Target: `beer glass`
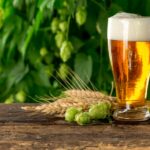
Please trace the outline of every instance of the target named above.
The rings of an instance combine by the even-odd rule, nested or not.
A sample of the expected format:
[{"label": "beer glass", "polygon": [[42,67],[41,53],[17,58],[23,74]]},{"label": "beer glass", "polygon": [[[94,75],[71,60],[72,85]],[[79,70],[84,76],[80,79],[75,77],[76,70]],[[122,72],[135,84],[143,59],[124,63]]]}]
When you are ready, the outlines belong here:
[{"label": "beer glass", "polygon": [[108,19],[108,30],[107,34],[108,40],[108,47],[110,60],[116,87],[116,94],[117,98],[118,106],[117,110],[113,114],[114,119],[121,121],[143,121],[148,119],[150,115],[148,109],[145,104],[145,98],[147,93],[147,89],[149,77],[150,67],[150,17],[143,17],[135,14],[123,13],[118,13]]}]

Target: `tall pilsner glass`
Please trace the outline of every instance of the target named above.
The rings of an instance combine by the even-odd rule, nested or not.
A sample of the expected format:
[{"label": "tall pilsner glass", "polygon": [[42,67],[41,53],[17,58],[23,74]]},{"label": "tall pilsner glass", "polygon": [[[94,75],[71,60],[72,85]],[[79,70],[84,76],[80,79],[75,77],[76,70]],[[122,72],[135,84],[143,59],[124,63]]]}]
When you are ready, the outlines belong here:
[{"label": "tall pilsner glass", "polygon": [[150,17],[143,17],[135,14],[123,13],[118,13],[108,19],[108,45],[110,61],[112,66],[113,73],[116,86],[116,92],[117,96],[118,108],[113,115],[114,119],[122,121],[143,121],[149,119],[149,113],[148,109],[145,105],[145,98],[147,94],[147,89],[149,77],[150,67]]}]

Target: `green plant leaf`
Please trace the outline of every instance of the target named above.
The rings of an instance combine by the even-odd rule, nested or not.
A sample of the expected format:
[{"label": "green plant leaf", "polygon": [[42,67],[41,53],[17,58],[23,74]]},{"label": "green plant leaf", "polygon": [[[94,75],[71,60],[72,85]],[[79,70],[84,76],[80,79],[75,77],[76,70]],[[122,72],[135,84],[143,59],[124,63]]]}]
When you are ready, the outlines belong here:
[{"label": "green plant leaf", "polygon": [[69,13],[73,16],[74,16],[74,14],[76,6],[75,4],[75,0],[65,0],[67,1]]},{"label": "green plant leaf", "polygon": [[[33,2],[33,4],[28,3],[31,5],[27,5],[27,9],[26,7],[27,11],[26,15],[29,21],[32,22],[33,18],[34,19],[36,11],[36,6]],[[29,0],[30,2],[32,1],[30,0]]]},{"label": "green plant leaf", "polygon": [[5,30],[3,32],[0,36],[0,44],[1,42],[0,47],[0,51],[1,49],[0,54],[0,58],[3,56],[4,50],[9,37],[11,34],[14,28],[14,27],[7,25],[9,26],[6,26]]},{"label": "green plant leaf", "polygon": [[26,66],[22,63],[24,62],[19,61],[21,62],[18,62],[18,64],[14,64],[16,65],[10,70],[9,68],[6,73],[5,71],[5,76],[7,76],[7,78],[6,85],[7,85],[6,89],[4,93],[4,96],[8,91],[9,93],[9,91],[13,86],[18,84],[28,72],[29,70],[28,66]]},{"label": "green plant leaf", "polygon": [[34,28],[35,32],[37,32],[43,19],[43,12],[42,11],[38,11],[37,15],[36,16],[34,24]]},{"label": "green plant leaf", "polygon": [[21,0],[13,0],[13,6],[18,9],[21,10],[21,9],[23,5],[23,1]]},{"label": "green plant leaf", "polygon": [[150,1],[148,0],[146,0],[145,5],[145,11],[148,16],[150,15]]},{"label": "green plant leaf", "polygon": [[22,47],[21,47],[20,51],[22,55],[22,58],[24,58],[26,53],[27,48],[33,35],[34,31],[34,26],[29,26],[28,31],[27,29],[27,33],[25,39],[25,40]]},{"label": "green plant leaf", "polygon": [[47,9],[48,8],[51,10],[53,10],[54,4],[55,4],[55,0],[50,0],[47,5]]},{"label": "green plant leaf", "polygon": [[90,81],[92,74],[93,63],[92,59],[90,55],[86,55],[82,53],[80,53],[76,55],[75,60],[75,66],[74,64],[75,71],[79,76],[86,84]]},{"label": "green plant leaf", "polygon": [[32,71],[32,78],[33,78],[36,85],[43,87],[48,87],[46,88],[50,87],[49,78],[48,74],[45,72],[45,70],[44,66],[41,65],[41,67],[40,65],[37,71]]},{"label": "green plant leaf", "polygon": [[119,12],[123,11],[122,7],[121,7],[118,5],[114,3],[112,3],[108,11],[108,16],[111,16]]},{"label": "green plant leaf", "polygon": [[[130,3],[131,0],[120,0],[122,1],[118,0],[113,0],[113,3],[119,5],[124,11],[128,11],[128,10]],[[135,0],[134,0],[135,2],[137,1]]]},{"label": "green plant leaf", "polygon": [[84,42],[80,39],[75,36],[74,36],[70,38],[70,40],[74,48],[74,51],[77,52],[84,44]]},{"label": "green plant leaf", "polygon": [[101,11],[99,15],[99,19],[97,24],[98,24],[101,34],[103,39],[107,40],[107,25],[108,15],[107,11]]},{"label": "green plant leaf", "polygon": [[38,5],[39,9],[42,11],[44,11],[45,8],[49,8],[51,10],[53,10],[54,5],[55,1],[56,0],[39,0]]},{"label": "green plant leaf", "polygon": [[64,1],[62,0],[55,0],[54,8],[55,7],[57,9],[59,9],[63,7],[63,5]]}]

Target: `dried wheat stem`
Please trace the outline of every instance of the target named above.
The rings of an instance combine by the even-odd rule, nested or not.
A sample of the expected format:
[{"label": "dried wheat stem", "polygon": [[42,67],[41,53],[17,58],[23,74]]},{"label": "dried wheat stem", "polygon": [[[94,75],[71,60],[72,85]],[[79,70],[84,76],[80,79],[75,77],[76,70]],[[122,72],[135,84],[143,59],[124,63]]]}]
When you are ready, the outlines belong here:
[{"label": "dried wheat stem", "polygon": [[113,108],[116,106],[116,102],[114,97],[107,96],[99,92],[87,90],[68,90],[63,93],[65,93],[65,97],[64,98],[60,98],[54,102],[53,103],[49,103],[43,104],[39,106],[32,107],[28,106],[27,107],[23,107],[21,108],[28,111],[32,111],[38,113],[43,113],[41,114],[52,116],[50,115],[56,116],[63,117],[66,110],[69,107],[75,106],[76,107],[84,109],[82,110],[87,110],[92,104],[96,104],[96,103],[104,101],[112,104]]},{"label": "dried wheat stem", "polygon": [[70,90],[64,91],[64,94],[67,96],[73,97],[88,98],[98,98],[106,96],[104,94],[97,91],[85,90],[79,90],[74,89]]},{"label": "dried wheat stem", "polygon": [[74,97],[82,99],[80,98],[86,98],[101,99],[99,100],[104,99],[111,101],[109,102],[116,101],[116,98],[111,96],[108,96],[102,93],[97,91],[87,90],[81,90],[71,89],[73,90],[68,90],[64,91],[64,94],[69,97],[73,97],[74,99]]}]

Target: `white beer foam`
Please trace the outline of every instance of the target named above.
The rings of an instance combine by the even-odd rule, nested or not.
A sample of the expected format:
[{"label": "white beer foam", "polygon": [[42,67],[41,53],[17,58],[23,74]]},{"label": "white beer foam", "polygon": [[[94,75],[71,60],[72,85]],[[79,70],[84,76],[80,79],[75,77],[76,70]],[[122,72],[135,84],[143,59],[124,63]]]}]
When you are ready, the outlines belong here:
[{"label": "white beer foam", "polygon": [[120,13],[117,13],[117,14],[113,16],[108,19],[108,28],[107,35],[108,39],[117,40],[137,41],[150,41],[150,17],[145,17],[138,15],[129,13],[125,13],[124,12]]}]

